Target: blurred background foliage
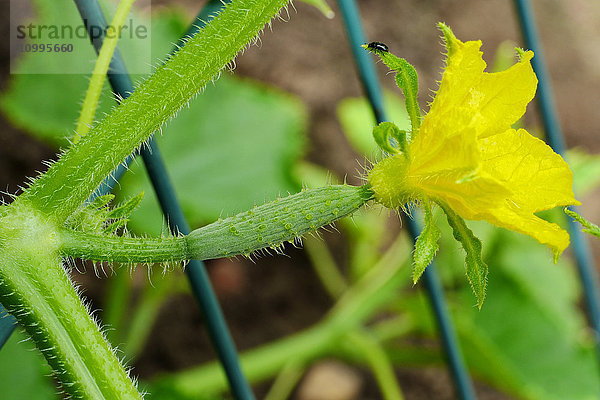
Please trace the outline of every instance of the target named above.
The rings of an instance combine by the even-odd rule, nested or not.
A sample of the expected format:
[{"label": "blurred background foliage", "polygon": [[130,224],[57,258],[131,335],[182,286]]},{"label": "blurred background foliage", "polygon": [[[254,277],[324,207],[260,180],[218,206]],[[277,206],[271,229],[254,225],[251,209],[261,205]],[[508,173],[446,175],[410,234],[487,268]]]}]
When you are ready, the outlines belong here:
[{"label": "blurred background foliage", "polygon": [[[292,266],[281,265],[279,257],[258,260],[256,267],[243,260],[217,261],[208,264],[219,295],[235,307],[277,284],[288,297],[280,306],[267,296],[266,312],[231,315],[234,335],[246,350],[243,357],[247,374],[269,400],[286,399],[294,390],[298,399],[308,399],[311,366],[328,359],[337,359],[367,377],[366,389],[356,389],[349,398],[381,398],[379,391],[393,390],[385,372],[391,365],[408,399],[453,398],[427,302],[419,288],[410,284],[410,245],[395,216],[373,205],[336,225],[341,235],[324,232],[322,238],[306,237],[304,253],[290,248]],[[280,76],[261,82],[226,71],[166,127],[157,138],[188,220],[194,228],[299,189],[347,180],[357,184],[367,162],[382,157],[371,138],[372,116],[365,99],[353,96],[334,98],[330,82],[321,89],[314,84],[348,61],[347,56],[329,64],[316,65],[322,50],[315,49],[317,56],[311,62],[311,43],[302,43],[300,33],[281,32],[281,23],[265,37],[285,43],[289,52],[303,51],[306,64],[292,66],[285,52],[261,60],[261,48],[250,48],[251,60],[241,57],[240,75],[259,76],[277,62]],[[592,338],[579,305],[580,289],[568,254],[554,266],[550,252],[530,238],[479,223],[469,224],[482,241],[490,270],[488,296],[482,311],[478,311],[463,272],[463,257],[447,226],[442,223],[444,233],[438,258],[458,334],[482,399],[595,399],[600,390]],[[227,387],[217,363],[200,364],[199,360],[177,362],[163,354],[167,351],[204,353],[202,360],[213,358],[205,342],[198,346],[195,333],[179,346],[153,339],[156,331],[188,332],[161,320],[161,312],[169,314],[182,305],[194,311],[183,276],[178,270],[163,274],[160,266],[147,272],[116,268],[103,283],[76,276],[89,290],[95,307],[102,307],[101,318],[108,325],[107,336],[142,377],[142,384],[158,399],[219,398]],[[1,108],[9,123],[57,149],[68,144],[88,80],[80,75],[48,75],[12,74],[0,100]],[[51,399],[57,396],[44,361],[18,332],[0,353],[0,382],[6,382],[3,399]],[[145,199],[130,221],[130,229],[138,234],[157,235],[164,231],[158,207],[140,162],[136,162],[123,178],[117,194],[123,199],[145,191]],[[156,62],[163,58],[191,20],[189,9],[158,3],[152,15],[152,53]],[[577,149],[567,155],[574,171],[576,192],[582,197],[599,187],[600,158]],[[80,22],[75,7],[54,8],[52,0],[34,0],[38,20],[48,23]],[[514,44],[491,41],[484,46],[493,69],[503,69],[512,62]],[[438,70],[422,60],[441,60],[438,40],[425,43],[413,61],[426,65],[424,89]],[[402,100],[390,89],[385,98],[392,117],[401,129],[409,128]],[[316,26],[333,24],[314,9],[301,5],[286,26],[293,26],[301,14]],[[268,272],[248,283],[248,273],[234,266],[271,271],[280,267],[291,274],[275,280]],[[320,307],[304,319],[293,315],[291,310],[311,307],[312,293],[300,293],[306,285],[320,294],[313,298]],[[428,375],[433,368],[433,380],[443,377],[441,388],[427,388],[427,380],[408,382],[412,376]],[[350,65],[341,71],[339,85],[357,86]],[[278,322],[267,317],[302,321],[294,326],[269,331]],[[101,112],[108,112],[115,102],[107,87],[101,103]],[[394,23],[395,35],[413,34],[417,28]],[[17,61],[22,73],[36,66],[26,55]],[[344,136],[325,137],[331,123],[338,123]],[[120,48],[127,64],[137,53],[125,45]],[[560,224],[565,221],[558,209],[544,216]],[[440,1],[423,7],[445,9],[452,1]],[[328,36],[324,27],[321,41],[340,40],[339,34]],[[533,118],[520,122],[535,132],[537,125]],[[406,43],[405,38],[393,44],[397,53]],[[372,2],[365,2],[367,24],[371,11]],[[453,26],[461,38],[462,27],[458,19]],[[294,280],[300,275],[309,277],[306,284]],[[135,17],[142,21],[150,16],[143,11]],[[89,62],[90,55],[82,52],[80,62]],[[284,90],[273,85],[285,80]],[[202,329],[200,320],[191,332]],[[152,346],[162,346],[161,350],[148,351]],[[290,308],[285,301],[300,303]],[[246,334],[254,337],[249,346]],[[179,295],[184,302],[172,302]]]}]

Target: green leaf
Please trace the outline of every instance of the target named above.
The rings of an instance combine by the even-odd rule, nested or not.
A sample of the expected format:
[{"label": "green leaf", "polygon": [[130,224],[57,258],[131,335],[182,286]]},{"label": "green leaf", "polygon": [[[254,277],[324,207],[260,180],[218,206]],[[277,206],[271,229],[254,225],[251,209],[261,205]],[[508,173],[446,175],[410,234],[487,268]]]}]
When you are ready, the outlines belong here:
[{"label": "green leaf", "polygon": [[71,215],[67,221],[67,226],[72,229],[85,232],[98,234],[107,233],[114,233],[119,229],[125,227],[132,212],[139,206],[144,194],[141,192],[112,209],[108,206],[115,197],[113,194],[109,194],[97,197],[90,202],[79,208],[75,213]]},{"label": "green leaf", "polygon": [[113,219],[119,219],[128,218],[131,214],[139,205],[144,197],[144,193],[142,192],[126,201],[114,208],[109,211],[106,218]]},{"label": "green leaf", "polygon": [[76,230],[81,230],[89,232],[99,233],[103,231],[102,227],[106,220],[109,211],[108,206],[115,196],[112,194],[105,195],[96,197],[95,199],[79,208],[76,212],[71,215],[66,222],[67,226]]},{"label": "green leaf", "polygon": [[439,240],[441,236],[441,232],[435,223],[430,202],[424,203],[425,226],[415,242],[414,254],[413,255],[413,282],[415,285],[426,268],[432,261],[439,247]]},{"label": "green leaf", "polygon": [[105,194],[107,195],[102,195],[97,197],[90,202],[90,203],[86,206],[92,209],[96,209],[97,210],[108,207],[108,206],[113,200],[115,196],[112,194]]},{"label": "green leaf", "polygon": [[106,215],[106,220],[108,223],[103,230],[104,233],[114,233],[126,226],[133,212],[140,204],[145,194],[142,192],[108,211]]},{"label": "green leaf", "polygon": [[586,219],[582,216],[575,212],[565,207],[564,211],[567,215],[571,217],[576,221],[580,223],[584,228],[582,231],[589,234],[596,236],[596,237],[600,237],[600,227],[594,224]]},{"label": "green leaf", "polygon": [[449,224],[452,228],[454,237],[462,246],[466,253],[465,261],[466,273],[468,279],[477,300],[477,306],[481,308],[485,299],[487,282],[488,268],[482,258],[482,246],[480,241],[467,226],[464,220],[453,211],[452,209],[442,202],[437,202],[445,213]]},{"label": "green leaf", "polygon": [[[367,100],[363,97],[350,97],[342,100],[337,107],[337,115],[344,132],[347,138],[356,151],[368,157],[372,157],[377,151],[378,147],[374,142],[370,133],[373,129],[374,121],[373,113]],[[389,91],[384,91],[384,102],[386,110],[388,110],[390,118],[400,130],[410,130],[410,121],[406,112],[402,99],[394,93]]]}]

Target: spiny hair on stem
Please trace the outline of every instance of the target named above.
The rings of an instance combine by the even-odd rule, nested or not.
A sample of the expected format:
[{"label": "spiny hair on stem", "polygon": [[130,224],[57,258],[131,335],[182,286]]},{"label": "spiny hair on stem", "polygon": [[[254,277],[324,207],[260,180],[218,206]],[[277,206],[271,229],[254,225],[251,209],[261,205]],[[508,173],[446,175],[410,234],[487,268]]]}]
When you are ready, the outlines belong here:
[{"label": "spiny hair on stem", "polygon": [[[0,191],[0,195],[8,197],[11,201],[16,199],[18,196],[17,194],[9,192],[7,186],[7,189],[2,191]],[[0,199],[1,204],[3,205],[7,205],[10,203],[4,199],[4,197]],[[22,190],[22,186],[18,186],[18,190]]]},{"label": "spiny hair on stem", "polygon": [[[284,6],[276,16],[277,19],[279,20],[288,23],[291,18],[289,13],[289,9],[287,5],[285,6]],[[285,12],[287,17],[285,18],[282,16],[284,10]],[[297,11],[294,6],[293,8],[296,13]]]},{"label": "spiny hair on stem", "polygon": [[360,181],[364,184],[368,184],[368,175],[371,170],[376,163],[376,162],[372,161],[368,158],[364,158],[362,163],[359,161],[357,161],[358,165],[355,171],[356,175],[354,175],[354,178],[359,180]]},{"label": "spiny hair on stem", "polygon": [[[93,311],[91,302],[83,296],[83,292],[79,285],[75,286],[77,293],[88,314],[96,326],[97,326],[101,336],[107,344],[109,342],[107,334],[108,329],[103,325],[99,315],[100,309]],[[127,365],[126,355],[121,352],[116,346],[108,346],[111,352],[115,357],[124,369],[126,374],[133,383],[134,387],[138,388],[138,381],[136,376],[132,376],[132,367]]]}]

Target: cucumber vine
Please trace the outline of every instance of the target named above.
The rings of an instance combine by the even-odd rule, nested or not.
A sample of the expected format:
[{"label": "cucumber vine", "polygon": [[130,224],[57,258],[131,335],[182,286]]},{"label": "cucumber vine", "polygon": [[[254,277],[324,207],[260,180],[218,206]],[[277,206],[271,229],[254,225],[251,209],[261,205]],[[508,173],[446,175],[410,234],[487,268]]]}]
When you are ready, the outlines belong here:
[{"label": "cucumber vine", "polygon": [[[437,204],[446,213],[456,239],[462,243],[466,253],[467,275],[481,307],[485,294],[487,268],[481,257],[481,244],[461,218],[486,220],[530,235],[553,248],[557,254],[569,244],[562,232],[527,215],[529,208],[518,214],[503,201],[510,195],[525,205],[542,209],[577,203],[570,193],[571,177],[565,163],[521,131],[492,132],[491,128],[480,134],[470,125],[509,126],[512,122],[494,120],[498,115],[509,119],[519,117],[535,91],[536,79],[528,62],[534,54],[522,51],[520,62],[501,75],[484,74],[470,65],[482,66],[477,42],[460,42],[445,25],[439,25],[446,39],[449,59],[442,85],[429,114],[422,118],[418,102],[418,78],[414,66],[388,52],[388,47],[377,41],[365,46],[396,72],[396,82],[403,92],[413,131],[406,132],[387,122],[374,128],[375,141],[391,156],[376,164],[367,176],[369,183],[359,187],[340,185],[311,189],[274,201],[198,229],[188,235],[157,238],[137,238],[118,234],[140,199],[136,197],[112,210],[108,208],[111,196],[87,200],[114,169],[145,142],[209,83],[287,5],[288,0],[235,0],[224,7],[223,11],[172,55],[124,101],[87,132],[78,132],[80,139],[68,149],[11,204],[0,207],[0,250],[5,254],[0,264],[0,301],[30,335],[47,360],[63,390],[72,397],[90,399],[134,399],[143,397],[82,301],[62,262],[75,257],[94,261],[127,263],[184,262],[192,258],[207,259],[251,254],[264,249],[280,252],[282,243],[299,238],[357,210],[372,199],[390,208],[404,207],[408,203],[424,204],[427,227],[416,243],[414,278],[415,282],[437,252],[440,233],[433,221],[431,206]],[[564,196],[560,198],[549,197],[538,207],[536,199],[530,199],[521,181],[493,180],[484,172],[499,147],[492,140],[504,140],[507,132],[518,140],[530,142],[537,154],[552,160],[559,167]],[[516,79],[528,79],[527,90],[521,94],[520,106],[507,111],[505,98],[496,99],[494,90],[509,97]],[[343,329],[369,306],[363,302],[352,305],[353,318],[342,312],[332,314],[331,321]],[[357,334],[350,339],[370,352],[370,363],[380,365],[381,352],[367,338]],[[460,118],[473,115],[472,121],[457,120],[455,126],[444,125],[456,107],[461,108]],[[489,103],[503,112],[492,113],[475,103],[489,94]],[[553,182],[554,178],[540,175],[537,188],[546,195],[544,179]],[[393,380],[390,368],[378,371],[382,381]],[[516,162],[491,166],[509,173]],[[394,276],[382,276],[377,289],[390,284]],[[489,91],[469,98],[479,85]],[[513,152],[511,160],[530,155]],[[400,391],[388,390],[389,397],[398,397]],[[490,191],[476,184],[495,184]],[[446,151],[446,145],[456,147],[454,152]],[[463,57],[474,62],[462,64]]]},{"label": "cucumber vine", "polygon": [[[103,261],[153,262],[158,261],[183,261],[192,257],[206,258],[252,252],[264,247],[277,248],[283,241],[290,240],[350,213],[370,199],[370,189],[345,186],[307,191],[197,230],[186,237],[152,239],[120,237],[109,234],[120,228],[136,201],[111,211],[106,209],[107,197],[91,205],[85,201],[122,160],[138,148],[208,83],[246,46],[253,41],[266,24],[287,4],[287,0],[237,0],[224,7],[223,11],[196,35],[192,37],[125,100],[70,148],[9,205],[0,207],[0,247],[4,255],[0,265],[0,300],[33,339],[50,364],[63,390],[74,398],[105,399],[142,398],[135,384],[109,344],[70,280],[61,260],[76,256]],[[310,213],[310,209],[329,204],[328,211]],[[277,207],[282,216],[278,222],[270,217]],[[86,227],[90,221],[93,228]]]}]

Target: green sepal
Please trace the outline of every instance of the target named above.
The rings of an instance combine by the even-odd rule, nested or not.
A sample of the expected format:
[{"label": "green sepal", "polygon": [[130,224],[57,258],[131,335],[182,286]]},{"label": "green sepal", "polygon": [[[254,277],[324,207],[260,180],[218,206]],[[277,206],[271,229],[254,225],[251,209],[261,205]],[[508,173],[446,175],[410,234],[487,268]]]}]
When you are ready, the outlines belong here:
[{"label": "green sepal", "polygon": [[87,208],[94,209],[98,210],[107,207],[110,203],[115,198],[115,194],[104,194],[106,195],[99,196],[97,197],[87,204]]},{"label": "green sepal", "polygon": [[437,25],[438,29],[440,29],[443,35],[444,43],[445,41],[445,46],[447,50],[448,56],[452,55],[456,49],[455,42],[456,44],[457,39],[450,27],[443,22],[439,22]]},{"label": "green sepal", "polygon": [[137,195],[122,203],[108,212],[107,217],[109,219],[117,219],[128,218],[134,210],[138,207],[142,200],[144,196],[144,192],[142,192]]},{"label": "green sepal", "polygon": [[403,92],[405,99],[406,109],[408,113],[411,123],[413,135],[417,132],[420,127],[421,119],[421,114],[418,102],[418,75],[414,66],[404,59],[396,56],[388,51],[373,50],[367,46],[363,46],[368,50],[380,57],[381,61],[392,70],[396,72],[395,79],[398,86]]},{"label": "green sepal", "polygon": [[413,283],[416,284],[426,268],[432,261],[439,248],[439,240],[441,237],[441,232],[435,223],[432,210],[431,203],[427,200],[423,206],[425,221],[425,226],[415,243],[413,258]]},{"label": "green sepal", "polygon": [[[398,128],[393,122],[383,122],[373,128],[373,137],[378,146],[384,151],[390,154],[398,153],[399,151],[408,156],[408,151],[407,132]],[[398,147],[394,147],[392,143],[392,138]]]},{"label": "green sepal", "polygon": [[103,229],[103,233],[114,233],[126,226],[133,211],[139,206],[144,196],[144,192],[142,192],[137,195],[122,203],[118,206],[108,211],[106,215],[106,225]]},{"label": "green sepal", "polygon": [[109,204],[116,197],[112,194],[108,194],[99,196],[81,207],[69,217],[69,218],[66,222],[66,226],[73,229],[88,232],[98,233],[103,232],[103,225],[107,218]]},{"label": "green sepal", "polygon": [[480,241],[467,226],[464,220],[459,216],[449,207],[441,201],[437,203],[445,212],[449,224],[453,230],[454,237],[462,246],[466,253],[465,261],[466,275],[477,300],[477,305],[480,310],[482,308],[486,293],[488,268],[482,258],[482,245]]},{"label": "green sepal", "polygon": [[564,208],[564,212],[582,225],[585,228],[581,231],[593,235],[600,238],[600,227],[593,223],[589,221],[579,214],[567,208]]}]

